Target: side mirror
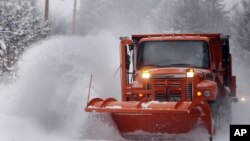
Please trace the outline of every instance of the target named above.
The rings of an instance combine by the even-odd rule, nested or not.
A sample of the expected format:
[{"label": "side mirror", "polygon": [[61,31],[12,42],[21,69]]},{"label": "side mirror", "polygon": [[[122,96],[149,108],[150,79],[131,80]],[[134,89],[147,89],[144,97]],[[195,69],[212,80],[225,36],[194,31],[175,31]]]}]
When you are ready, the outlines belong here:
[{"label": "side mirror", "polygon": [[127,52],[126,55],[126,70],[129,71],[131,60],[130,61],[130,56]]},{"label": "side mirror", "polygon": [[132,45],[126,45],[126,70],[129,71],[131,62],[131,58],[133,57],[133,53],[130,53],[134,51],[134,46]]}]

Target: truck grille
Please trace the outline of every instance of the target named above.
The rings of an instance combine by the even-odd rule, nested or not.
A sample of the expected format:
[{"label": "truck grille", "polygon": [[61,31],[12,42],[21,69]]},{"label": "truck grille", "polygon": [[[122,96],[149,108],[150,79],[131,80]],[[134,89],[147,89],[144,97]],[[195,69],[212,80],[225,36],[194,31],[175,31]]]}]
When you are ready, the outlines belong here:
[{"label": "truck grille", "polygon": [[166,94],[156,94],[155,96],[155,100],[162,102],[167,100]]},{"label": "truck grille", "polygon": [[[192,100],[193,95],[193,84],[191,83],[186,82],[186,79],[184,78],[176,78],[154,79],[151,78],[151,83],[150,81],[147,85],[147,88],[148,90],[152,90],[153,89],[155,93],[155,100],[162,102],[163,101],[178,101],[182,99],[183,98],[187,98],[188,100]],[[151,97],[150,95],[147,97]]]},{"label": "truck grille", "polygon": [[193,84],[191,83],[186,83],[186,95],[189,100],[192,100],[193,96],[192,98],[193,89],[192,86],[193,88]]},{"label": "truck grille", "polygon": [[[181,87],[181,83],[171,83],[167,85],[169,86],[167,87]],[[165,84],[160,83],[156,83],[155,86],[158,87],[165,87]],[[152,89],[152,84],[147,84],[147,89]]]},{"label": "truck grille", "polygon": [[177,94],[170,94],[169,99],[169,101],[177,101],[181,100],[181,94],[179,93],[175,93]]},{"label": "truck grille", "polygon": [[162,102],[165,101],[179,101],[181,98],[181,94],[180,93],[176,93],[174,94],[168,94],[170,95],[164,94],[156,94],[155,96],[155,100]]}]

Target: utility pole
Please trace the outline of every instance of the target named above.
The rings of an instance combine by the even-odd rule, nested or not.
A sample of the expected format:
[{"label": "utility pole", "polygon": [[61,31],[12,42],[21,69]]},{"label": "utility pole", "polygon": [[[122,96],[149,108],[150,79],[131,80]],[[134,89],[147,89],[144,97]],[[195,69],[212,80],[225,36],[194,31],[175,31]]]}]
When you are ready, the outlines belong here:
[{"label": "utility pole", "polygon": [[76,14],[77,4],[77,0],[74,0],[73,13],[72,26],[72,34],[75,34],[76,26]]},{"label": "utility pole", "polygon": [[45,3],[45,15],[44,19],[45,25],[48,21],[49,15],[49,0],[46,0]]}]

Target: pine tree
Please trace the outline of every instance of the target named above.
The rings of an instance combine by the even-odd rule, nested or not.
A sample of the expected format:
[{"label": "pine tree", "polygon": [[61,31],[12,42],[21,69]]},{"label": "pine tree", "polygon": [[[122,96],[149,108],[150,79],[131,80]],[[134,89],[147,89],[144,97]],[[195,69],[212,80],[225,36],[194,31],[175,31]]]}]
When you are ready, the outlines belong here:
[{"label": "pine tree", "polygon": [[12,68],[26,48],[33,43],[45,38],[48,34],[49,29],[45,28],[43,21],[40,17],[35,8],[31,6],[30,1],[20,0],[18,1],[1,1],[0,4],[0,51],[0,76],[5,72],[11,71]]}]

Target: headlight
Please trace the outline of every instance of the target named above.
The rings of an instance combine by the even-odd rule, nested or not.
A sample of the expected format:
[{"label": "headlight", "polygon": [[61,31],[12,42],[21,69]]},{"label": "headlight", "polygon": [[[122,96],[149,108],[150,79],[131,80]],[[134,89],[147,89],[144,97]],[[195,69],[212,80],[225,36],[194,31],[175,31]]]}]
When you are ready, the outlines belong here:
[{"label": "headlight", "polygon": [[194,69],[187,69],[186,74],[187,77],[190,78],[194,77]]},{"label": "headlight", "polygon": [[246,98],[245,97],[241,97],[240,100],[241,102],[245,102],[246,100]]},{"label": "headlight", "polygon": [[142,77],[142,78],[146,79],[150,78],[150,74],[148,70],[143,70]]}]

